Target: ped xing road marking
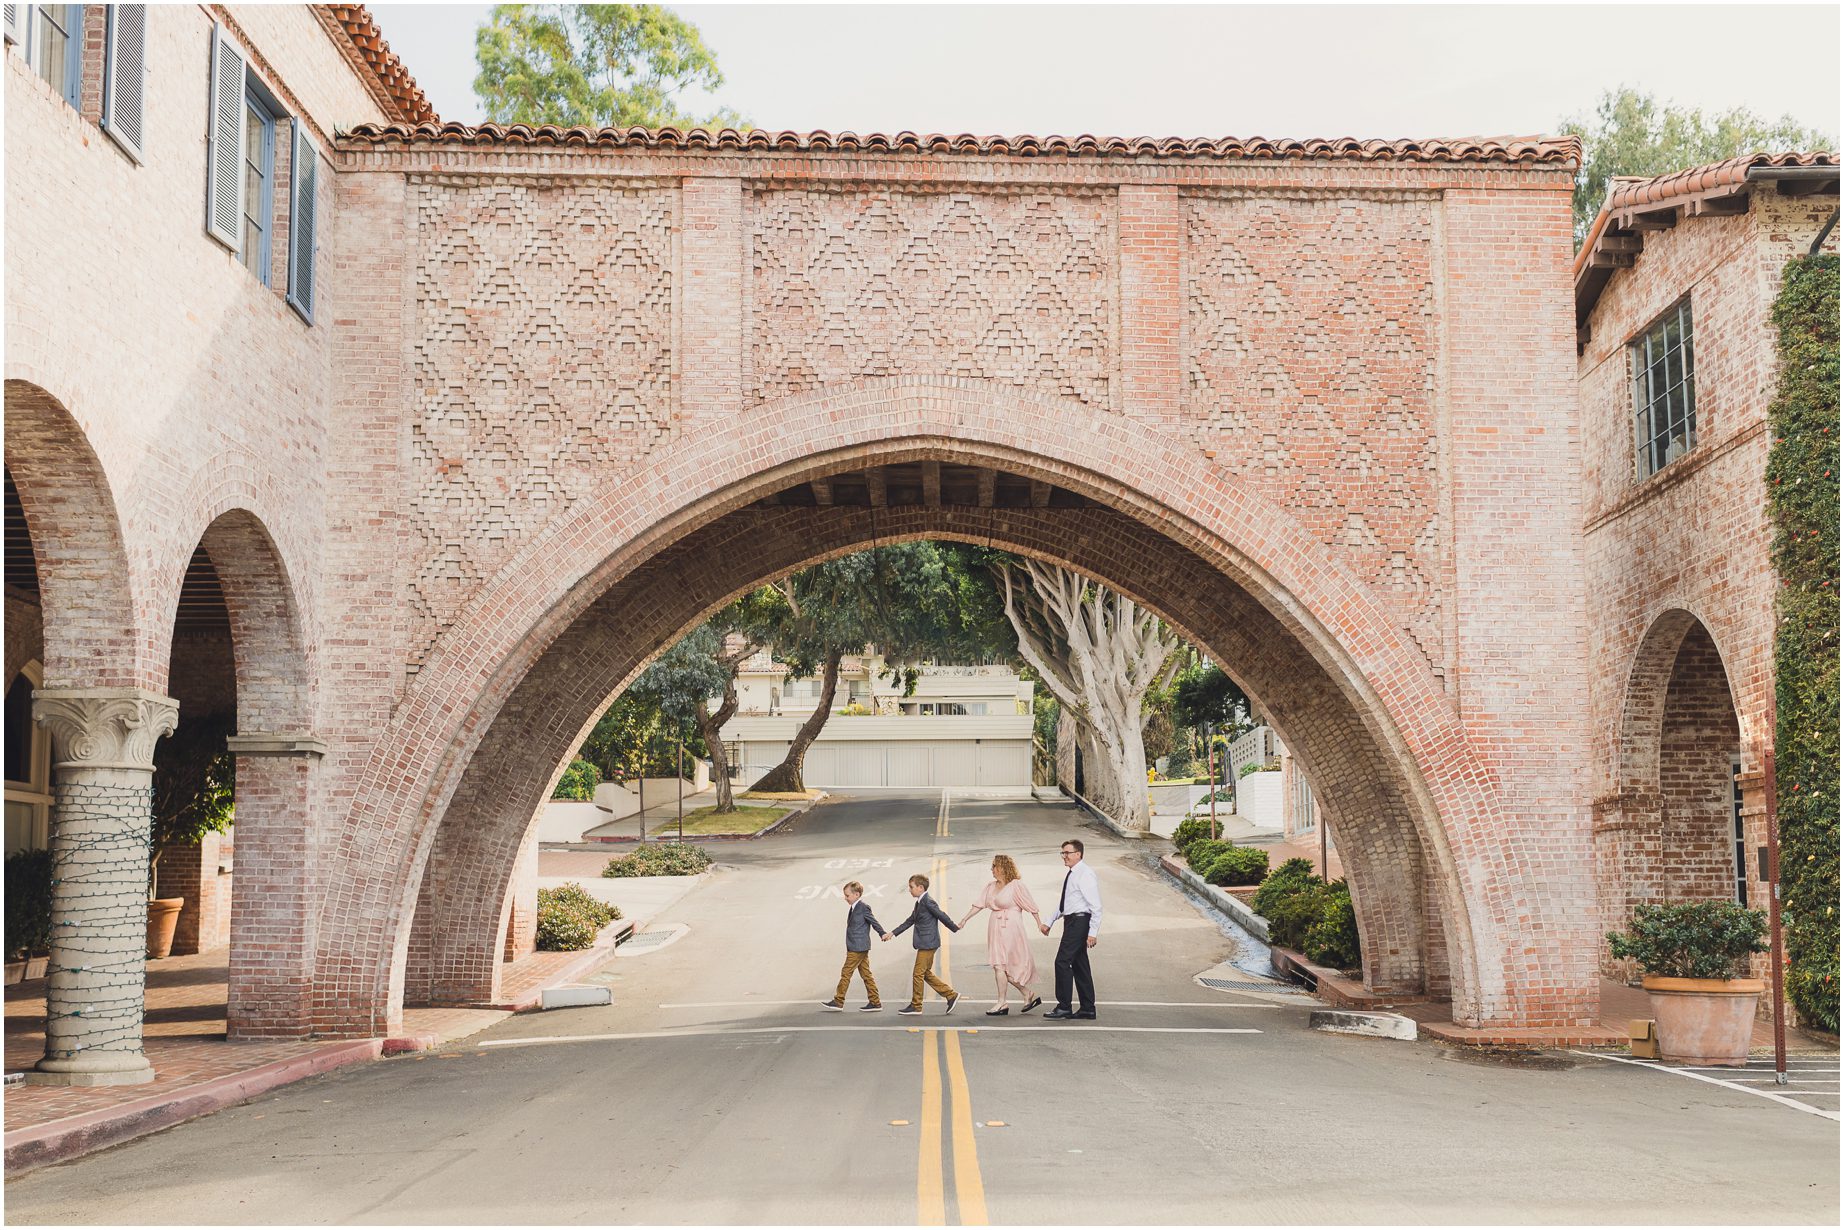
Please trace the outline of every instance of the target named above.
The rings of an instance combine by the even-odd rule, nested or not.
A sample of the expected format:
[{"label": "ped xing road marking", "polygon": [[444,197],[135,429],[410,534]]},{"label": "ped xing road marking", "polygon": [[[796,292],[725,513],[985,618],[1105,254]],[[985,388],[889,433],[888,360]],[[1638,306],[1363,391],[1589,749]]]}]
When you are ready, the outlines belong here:
[{"label": "ped xing road marking", "polygon": [[[775,1026],[740,1028],[688,1028],[673,1030],[581,1035],[558,1035],[530,1038],[483,1040],[476,1047],[500,1049],[563,1044],[663,1039],[683,1039],[764,1034],[804,1033],[957,1032],[950,1027],[850,1025],[833,1026]],[[1263,1030],[1247,1027],[1152,1027],[1100,1026],[1086,1024],[1022,1025],[984,1027],[987,1033],[995,1036],[1017,1032],[1055,1032],[1069,1035],[1105,1033],[1191,1034],[1196,1035],[1259,1035]],[[446,1054],[438,1058],[460,1057]]]},{"label": "ped xing road marking", "polygon": [[[1248,1003],[1225,1001],[1198,1002],[1194,1001],[1100,1001],[1098,1006],[1114,1008],[1130,1007],[1173,1008],[1203,1008],[1241,1010],[1277,1010],[1295,1006],[1257,1002]],[[718,1001],[662,1003],[655,1006],[662,1010],[717,1008],[732,1008],[756,1006],[801,1006],[813,1004],[814,1000],[810,998],[779,1000],[755,999],[739,1001]],[[969,997],[964,1001],[969,1005],[997,1002]]]},{"label": "ped xing road marking", "polygon": [[[1790,1097],[1727,1080],[1706,1076],[1698,1072],[1680,1068],[1661,1067],[1654,1063],[1626,1057],[1575,1050],[1571,1053],[1673,1074],[1768,1099],[1835,1122],[1840,1120],[1840,1112],[1821,1109]],[[1738,1068],[1730,1070],[1739,1072],[1747,1070]]]}]

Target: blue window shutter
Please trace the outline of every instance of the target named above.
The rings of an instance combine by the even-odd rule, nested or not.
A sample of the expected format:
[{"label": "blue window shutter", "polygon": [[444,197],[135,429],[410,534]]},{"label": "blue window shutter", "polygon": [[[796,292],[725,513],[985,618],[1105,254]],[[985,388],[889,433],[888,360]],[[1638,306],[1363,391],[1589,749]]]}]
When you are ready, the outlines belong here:
[{"label": "blue window shutter", "polygon": [[108,19],[105,60],[102,126],[112,139],[138,164],[143,161],[147,5],[112,4],[107,6]]},{"label": "blue window shutter", "polygon": [[290,165],[292,206],[290,218],[287,302],[309,323],[313,324],[315,304],[315,257],[317,230],[317,157],[315,148],[306,135],[306,126],[301,117],[291,125],[293,138]]},{"label": "blue window shutter", "polygon": [[208,165],[207,170],[207,232],[234,252],[240,249],[245,186],[244,111],[246,56],[224,33],[221,26],[214,25],[211,67]]}]

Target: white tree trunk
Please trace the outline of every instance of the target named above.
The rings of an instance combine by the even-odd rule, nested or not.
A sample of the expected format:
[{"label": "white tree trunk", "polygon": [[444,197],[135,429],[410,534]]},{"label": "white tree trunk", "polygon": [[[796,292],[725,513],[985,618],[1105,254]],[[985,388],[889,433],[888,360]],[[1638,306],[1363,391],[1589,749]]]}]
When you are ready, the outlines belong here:
[{"label": "white tree trunk", "polygon": [[[1148,690],[1167,685],[1182,659],[1174,654],[1180,643],[1154,614],[1131,600],[1066,569],[1026,559],[1019,565],[1030,579],[1030,588],[1015,584],[1011,564],[1001,567],[1007,615],[1018,634],[1022,655],[1078,723],[1086,748],[1085,779],[1097,787],[1088,797],[1109,812],[1123,828],[1142,831],[1151,828],[1143,740],[1143,700]],[[1103,802],[1098,778],[1103,778],[1112,798]]]}]

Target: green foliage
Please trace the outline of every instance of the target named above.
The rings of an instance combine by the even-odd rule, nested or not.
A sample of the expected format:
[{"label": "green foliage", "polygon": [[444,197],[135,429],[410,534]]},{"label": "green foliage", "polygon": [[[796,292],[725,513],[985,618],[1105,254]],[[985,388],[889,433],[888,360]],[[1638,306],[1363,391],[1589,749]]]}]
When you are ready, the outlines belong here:
[{"label": "green foliage", "polygon": [[1582,137],[1583,155],[1573,199],[1576,247],[1580,248],[1605,197],[1610,176],[1650,177],[1757,152],[1833,149],[1833,139],[1820,131],[1803,128],[1790,114],[1771,122],[1741,107],[1713,115],[1670,103],[1625,86],[1604,92],[1592,117],[1573,117],[1562,122],[1563,133]]},{"label": "green foliage", "polygon": [[1316,894],[1321,903],[1320,917],[1308,929],[1303,938],[1301,950],[1308,959],[1316,964],[1340,970],[1350,970],[1361,966],[1360,940],[1350,893],[1343,881],[1338,881]]},{"label": "green foliage", "polygon": [[694,845],[677,843],[659,844],[649,843],[638,846],[632,854],[611,858],[601,873],[604,877],[615,878],[662,876],[683,876],[699,874],[713,863],[706,851]]},{"label": "green foliage", "polygon": [[51,938],[54,864],[51,852],[45,848],[18,851],[4,861],[4,942],[6,961],[16,961],[48,951]]},{"label": "green foliage", "polygon": [[1282,898],[1318,881],[1312,861],[1304,858],[1290,858],[1269,873],[1252,899],[1251,906],[1257,914],[1268,917],[1270,908]]},{"label": "green foliage", "polygon": [[590,895],[580,884],[572,882],[555,888],[540,889],[538,894],[537,943],[539,949],[549,951],[573,951],[591,947],[600,929],[623,917],[619,908],[601,901]]},{"label": "green foliage", "polygon": [[1191,869],[1202,875],[1217,858],[1235,848],[1232,842],[1221,838],[1211,839],[1207,835],[1195,838],[1183,850],[1183,854]]},{"label": "green foliage", "polygon": [[1176,850],[1184,852],[1194,841],[1210,838],[1210,822],[1207,816],[1188,816],[1175,827],[1171,840]]},{"label": "green foliage", "polygon": [[473,88],[492,122],[625,127],[747,127],[737,114],[726,109],[700,121],[679,107],[679,96],[689,89],[712,91],[724,83],[715,58],[695,25],[660,5],[536,5],[500,4],[476,31],[477,76]]},{"label": "green foliage", "polygon": [[1207,882],[1215,886],[1233,887],[1258,885],[1269,872],[1269,857],[1266,851],[1248,847],[1233,847],[1214,858],[1202,873]]},{"label": "green foliage", "polygon": [[559,779],[551,797],[558,800],[589,801],[593,799],[595,789],[601,780],[598,769],[592,762],[574,758]]},{"label": "green foliage", "polygon": [[1265,762],[1254,762],[1242,766],[1238,774],[1238,778],[1245,778],[1255,773],[1269,770],[1270,766]]},{"label": "green foliage", "polygon": [[1732,901],[1705,900],[1661,905],[1646,903],[1635,907],[1629,932],[1609,932],[1607,936],[1613,957],[1635,960],[1645,973],[1656,976],[1713,979],[1745,977],[1750,954],[1766,951],[1766,918],[1762,911],[1748,909]]},{"label": "green foliage", "polygon": [[1779,578],[1775,648],[1776,723],[1775,759],[1788,991],[1803,1021],[1833,1033],[1839,1029],[1839,598],[1839,257],[1823,254],[1789,262],[1772,316],[1779,333],[1780,377],[1768,421],[1773,440],[1766,470],[1773,536],[1772,555]]},{"label": "green foliage", "polygon": [[226,831],[234,821],[235,757],[228,752],[227,739],[235,724],[231,713],[205,714],[180,723],[174,733],[155,744],[150,836],[150,892],[157,892],[158,863],[167,846],[198,844],[208,833]]},{"label": "green foliage", "polygon": [[[1343,954],[1339,947],[1342,922],[1337,910],[1349,909],[1349,892],[1344,880],[1327,883],[1314,874],[1312,861],[1294,857],[1269,873],[1251,899],[1251,908],[1268,921],[1270,942],[1277,946],[1304,951],[1316,927],[1325,952]],[[1356,952],[1355,923],[1353,918],[1350,960],[1326,963],[1342,969],[1361,964],[1361,954]],[[1338,906],[1339,897],[1344,897],[1345,905]]]},{"label": "green foliage", "polygon": [[1172,689],[1175,721],[1183,727],[1198,728],[1209,722],[1217,732],[1233,737],[1242,731],[1249,719],[1251,705],[1243,691],[1215,663],[1200,661],[1178,674]]}]

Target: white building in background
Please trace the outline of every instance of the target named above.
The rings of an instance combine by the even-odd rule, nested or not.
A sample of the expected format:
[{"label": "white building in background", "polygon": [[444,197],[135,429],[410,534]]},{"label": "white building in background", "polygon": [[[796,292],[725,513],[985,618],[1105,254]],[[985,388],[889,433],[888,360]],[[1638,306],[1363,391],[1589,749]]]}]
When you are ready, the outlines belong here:
[{"label": "white building in background", "polygon": [[[886,665],[879,654],[846,657],[832,704],[835,711],[806,755],[803,774],[807,786],[847,791],[946,788],[1028,798],[1031,791],[1032,698],[1035,686],[1007,666],[921,665],[914,693],[905,696],[902,679],[879,678]],[[737,783],[746,787],[782,761],[798,728],[813,713],[822,689],[818,678],[788,678],[787,669],[764,650],[745,664],[738,677],[739,711],[723,729]]]}]

